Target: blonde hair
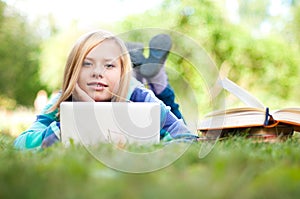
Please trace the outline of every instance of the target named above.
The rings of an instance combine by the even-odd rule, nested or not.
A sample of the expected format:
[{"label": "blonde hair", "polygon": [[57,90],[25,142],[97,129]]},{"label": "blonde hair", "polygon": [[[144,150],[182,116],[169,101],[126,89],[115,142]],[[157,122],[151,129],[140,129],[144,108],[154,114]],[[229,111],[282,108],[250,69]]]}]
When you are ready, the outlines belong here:
[{"label": "blonde hair", "polygon": [[131,75],[131,63],[129,55],[126,47],[123,41],[111,33],[107,31],[101,30],[95,30],[97,31],[90,32],[81,36],[74,45],[69,54],[65,67],[61,95],[57,102],[50,108],[50,111],[59,110],[60,103],[67,100],[71,96],[79,77],[80,71],[84,60],[87,55],[94,47],[98,45],[105,40],[110,39],[114,40],[119,46],[121,50],[122,54],[120,55],[121,65],[121,79],[119,83],[119,88],[117,92],[113,96],[112,101],[118,101],[116,102],[125,101],[129,87]]}]

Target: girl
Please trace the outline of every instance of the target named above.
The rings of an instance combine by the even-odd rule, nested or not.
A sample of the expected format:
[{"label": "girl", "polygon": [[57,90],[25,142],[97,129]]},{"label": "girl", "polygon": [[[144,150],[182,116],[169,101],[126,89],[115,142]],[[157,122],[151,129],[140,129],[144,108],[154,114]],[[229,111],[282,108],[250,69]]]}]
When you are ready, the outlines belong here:
[{"label": "girl", "polygon": [[62,89],[46,106],[30,128],[17,137],[14,143],[15,147],[19,149],[37,149],[47,147],[60,140],[60,131],[59,108],[61,102],[66,101],[78,101],[103,102],[108,101],[119,102],[123,101],[142,102],[159,102],[161,105],[161,128],[160,135],[162,140],[170,140],[178,136],[182,137],[182,133],[189,133],[182,119],[178,119],[163,102],[158,99],[151,90],[146,89],[141,83],[132,77],[131,72],[131,61],[127,49],[122,41],[107,31],[98,30],[86,34],[80,37],[73,47],[68,57],[65,67]]}]

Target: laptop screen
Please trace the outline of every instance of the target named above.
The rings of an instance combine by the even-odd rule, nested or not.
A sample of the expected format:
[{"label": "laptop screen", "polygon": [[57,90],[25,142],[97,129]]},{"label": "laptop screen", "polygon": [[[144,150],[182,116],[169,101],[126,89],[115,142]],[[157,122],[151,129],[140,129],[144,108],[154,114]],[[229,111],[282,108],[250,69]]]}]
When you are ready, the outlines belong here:
[{"label": "laptop screen", "polygon": [[159,142],[160,136],[160,103],[132,102],[62,102],[60,106],[61,138],[63,144],[68,145],[72,142],[87,145],[95,145],[99,143],[104,142],[121,145],[128,144],[154,144]]}]

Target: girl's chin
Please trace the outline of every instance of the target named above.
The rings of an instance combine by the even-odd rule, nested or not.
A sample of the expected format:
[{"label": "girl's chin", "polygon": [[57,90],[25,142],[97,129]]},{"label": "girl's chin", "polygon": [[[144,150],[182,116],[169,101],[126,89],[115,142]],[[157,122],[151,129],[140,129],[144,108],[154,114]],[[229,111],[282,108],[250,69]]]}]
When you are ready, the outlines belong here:
[{"label": "girl's chin", "polygon": [[95,102],[111,102],[111,99],[95,99]]},{"label": "girl's chin", "polygon": [[94,96],[93,99],[97,102],[107,102],[111,101],[111,97],[107,97],[109,96],[106,97],[102,96],[103,97],[99,96]]},{"label": "girl's chin", "polygon": [[112,95],[107,92],[91,92],[87,94],[95,101],[98,102],[104,102],[111,101],[112,97]]}]

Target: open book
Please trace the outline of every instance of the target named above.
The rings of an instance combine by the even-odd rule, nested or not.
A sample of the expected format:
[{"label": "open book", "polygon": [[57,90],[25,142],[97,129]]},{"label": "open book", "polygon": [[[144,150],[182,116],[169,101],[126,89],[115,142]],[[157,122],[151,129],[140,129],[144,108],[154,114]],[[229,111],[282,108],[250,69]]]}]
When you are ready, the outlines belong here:
[{"label": "open book", "polygon": [[233,82],[226,78],[222,78],[219,82],[223,88],[230,92],[236,96],[243,102],[247,105],[247,107],[226,109],[227,110],[220,110],[214,111],[206,115],[200,122],[198,129],[206,135],[210,133],[213,134],[219,130],[219,136],[225,135],[223,134],[226,133],[238,130],[243,130],[250,129],[250,134],[265,134],[288,135],[292,135],[294,131],[300,131],[300,107],[290,108],[286,108],[278,110],[271,111],[266,107],[257,99],[247,91],[237,85]]}]

